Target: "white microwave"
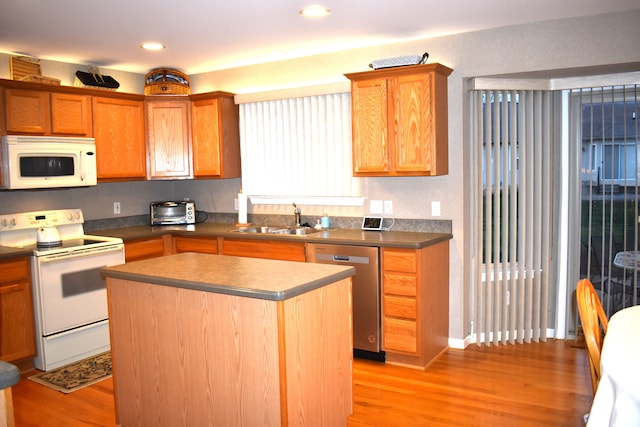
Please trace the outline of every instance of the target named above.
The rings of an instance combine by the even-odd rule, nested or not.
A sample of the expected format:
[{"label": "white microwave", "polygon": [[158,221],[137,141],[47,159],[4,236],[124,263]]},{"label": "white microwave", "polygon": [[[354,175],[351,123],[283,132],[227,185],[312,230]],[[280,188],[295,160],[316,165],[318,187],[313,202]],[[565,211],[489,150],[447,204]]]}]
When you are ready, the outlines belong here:
[{"label": "white microwave", "polygon": [[30,189],[90,186],[97,184],[96,148],[94,138],[33,136],[4,135],[0,141],[0,151],[2,158],[2,181],[0,188],[5,189]]}]

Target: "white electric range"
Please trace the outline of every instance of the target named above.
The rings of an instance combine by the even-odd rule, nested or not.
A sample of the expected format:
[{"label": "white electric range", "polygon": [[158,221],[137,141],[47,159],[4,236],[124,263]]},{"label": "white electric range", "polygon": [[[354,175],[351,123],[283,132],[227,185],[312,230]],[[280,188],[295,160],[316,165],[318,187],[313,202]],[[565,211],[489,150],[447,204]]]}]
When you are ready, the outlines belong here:
[{"label": "white electric range", "polygon": [[81,209],[63,209],[0,215],[0,246],[26,248],[32,251],[31,267],[34,303],[37,355],[34,362],[36,368],[46,371],[110,350],[106,285],[100,274],[101,267],[124,264],[124,247],[122,239],[111,237],[84,234],[84,217]]}]

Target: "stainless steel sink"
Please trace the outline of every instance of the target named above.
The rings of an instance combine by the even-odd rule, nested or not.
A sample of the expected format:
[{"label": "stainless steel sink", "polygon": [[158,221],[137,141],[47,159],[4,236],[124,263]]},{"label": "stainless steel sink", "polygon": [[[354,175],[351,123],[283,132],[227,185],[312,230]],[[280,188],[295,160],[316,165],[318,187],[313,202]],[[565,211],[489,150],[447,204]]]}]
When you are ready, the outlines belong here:
[{"label": "stainless steel sink", "polygon": [[316,233],[323,230],[315,229],[311,227],[302,226],[298,227],[292,226],[250,226],[246,227],[238,227],[230,231],[241,233],[259,233],[263,234],[284,235],[306,235]]}]

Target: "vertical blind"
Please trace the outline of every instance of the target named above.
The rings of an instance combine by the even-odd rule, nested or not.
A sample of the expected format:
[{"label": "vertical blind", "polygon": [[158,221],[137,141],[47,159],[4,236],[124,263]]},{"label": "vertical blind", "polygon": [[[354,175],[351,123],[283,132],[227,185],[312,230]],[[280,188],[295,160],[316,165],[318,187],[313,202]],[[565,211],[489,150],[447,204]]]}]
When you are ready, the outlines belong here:
[{"label": "vertical blind", "polygon": [[359,188],[352,174],[351,129],[351,99],[349,93],[333,94],[245,103],[240,105],[240,126],[243,193],[253,196],[330,197],[346,197],[359,196]]},{"label": "vertical blind", "polygon": [[557,185],[553,181],[558,166],[553,151],[553,93],[549,91],[529,90],[471,90],[471,139],[472,173],[472,209],[475,226],[472,232],[472,266],[473,330],[478,344],[527,342],[546,340],[551,295],[554,287],[550,284],[555,275],[552,250],[555,217],[553,210]]},{"label": "vertical blind", "polygon": [[[576,122],[576,144],[580,145],[581,159],[575,160],[580,171],[578,179],[581,196],[579,209],[581,221],[579,234],[581,239],[580,278],[589,278],[598,291],[606,313],[610,316],[617,311],[640,302],[638,275],[640,261],[632,254],[640,249],[639,228],[640,210],[638,204],[640,200],[640,119],[640,85],[621,85],[578,89],[571,91],[570,115]],[[615,264],[616,255],[621,252],[627,252],[633,255],[625,263],[627,268]],[[575,324],[578,318],[574,313]]]}]

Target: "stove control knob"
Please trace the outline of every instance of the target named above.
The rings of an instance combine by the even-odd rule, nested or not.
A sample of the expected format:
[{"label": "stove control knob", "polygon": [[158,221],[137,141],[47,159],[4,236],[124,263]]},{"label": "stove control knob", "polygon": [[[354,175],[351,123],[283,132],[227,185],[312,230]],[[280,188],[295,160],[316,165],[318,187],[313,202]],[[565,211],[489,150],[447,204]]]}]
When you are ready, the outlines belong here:
[{"label": "stove control knob", "polygon": [[13,218],[9,221],[5,218],[6,219],[2,219],[2,220],[0,223],[3,227],[11,226],[15,226],[16,225],[16,221],[15,218]]}]

